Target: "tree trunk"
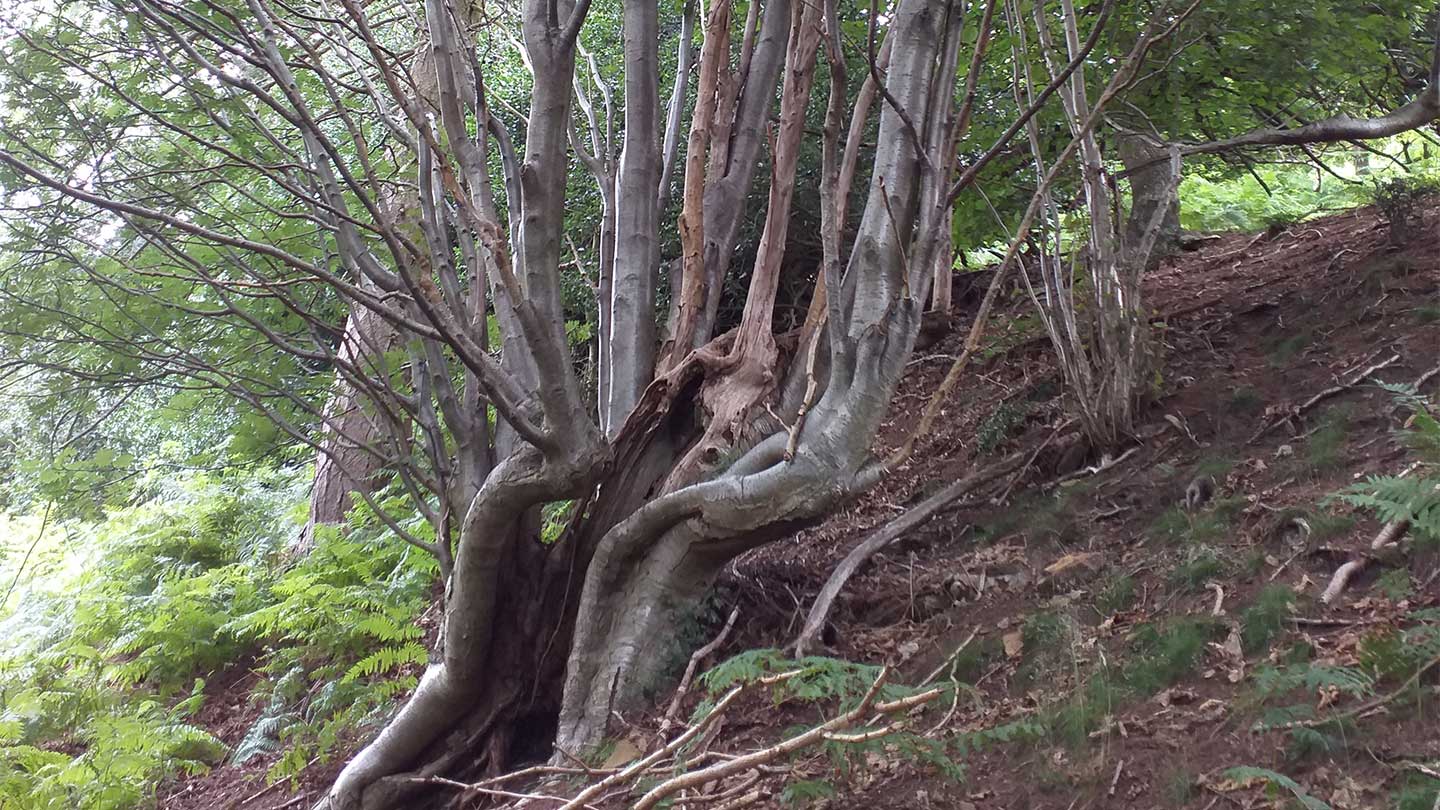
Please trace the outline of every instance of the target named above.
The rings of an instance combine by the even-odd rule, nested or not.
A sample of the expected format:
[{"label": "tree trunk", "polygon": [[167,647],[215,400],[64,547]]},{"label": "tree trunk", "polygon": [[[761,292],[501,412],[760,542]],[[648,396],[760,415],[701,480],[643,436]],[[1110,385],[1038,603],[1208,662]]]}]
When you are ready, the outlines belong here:
[{"label": "tree trunk", "polygon": [[1159,210],[1164,209],[1158,239],[1150,260],[1152,265],[1175,250],[1181,233],[1178,197],[1172,193],[1176,179],[1172,174],[1172,165],[1165,147],[1155,145],[1145,137],[1126,133],[1117,134],[1118,154],[1126,168],[1131,190],[1131,204],[1125,224],[1125,241],[1127,245],[1138,245]]},{"label": "tree trunk", "polygon": [[[321,443],[317,455],[308,521],[290,551],[298,556],[307,553],[314,547],[316,526],[343,524],[347,511],[354,506],[353,492],[373,493],[380,483],[376,476],[383,466],[383,460],[374,445],[384,435],[373,408],[367,408],[367,397],[347,380],[337,376],[332,395],[325,407]],[[347,319],[338,355],[342,362],[369,366],[365,358],[378,356],[393,348],[397,337],[394,329],[373,313],[357,308]]]}]

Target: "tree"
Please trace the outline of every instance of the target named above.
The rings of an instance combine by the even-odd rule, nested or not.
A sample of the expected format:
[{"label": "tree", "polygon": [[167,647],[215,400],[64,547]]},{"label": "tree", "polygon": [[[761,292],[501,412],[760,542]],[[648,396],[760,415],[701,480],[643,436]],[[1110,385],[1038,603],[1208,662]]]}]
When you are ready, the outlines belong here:
[{"label": "tree", "polygon": [[[915,340],[957,197],[1089,57],[1112,5],[1107,1],[1073,57],[995,139],[965,150],[979,76],[1008,68],[986,50],[997,1],[901,0],[883,11],[779,0],[738,8],[718,1],[705,12],[692,111],[687,112],[684,69],[661,120],[658,7],[622,0],[623,92],[603,121],[576,82],[590,0],[527,0],[514,9],[427,0],[414,18],[341,3],[83,1],[11,25],[3,91],[32,114],[0,121],[0,183],[34,221],[15,245],[36,288],[15,293],[17,304],[79,333],[107,335],[115,318],[130,326],[113,340],[133,374],[183,380],[240,398],[298,439],[326,453],[327,430],[386,469],[426,526],[415,531],[363,487],[356,490],[398,536],[439,558],[446,580],[445,621],[434,663],[388,726],[345,767],[323,804],[335,808],[407,806],[419,775],[505,767],[548,724],[560,749],[574,754],[601,741],[612,709],[635,703],[657,676],[665,641],[726,562],[868,488],[907,457],[872,458],[871,445]],[[829,79],[820,144],[821,267],[808,320],[796,336],[775,335],[773,314],[814,83]],[[592,401],[566,335],[565,217],[575,158],[593,177],[603,209],[598,267],[600,399]],[[732,267],[743,204],[770,141],[765,222],[738,327],[718,335],[717,314]],[[663,341],[654,336],[666,179],[686,119],[675,314]],[[1152,42],[1184,16],[1162,8],[1141,31],[1054,165],[1072,156]],[[266,367],[277,356],[328,370],[365,400],[366,430],[350,427],[312,378],[300,384]],[[514,44],[528,71],[528,105],[502,109],[490,76]],[[870,108],[878,110],[877,147],[853,233],[844,224]],[[104,323],[55,299],[47,272],[113,304]],[[348,350],[341,318],[375,319],[396,335],[367,351]],[[541,507],[569,503],[569,521],[553,542],[541,542]],[[855,114],[845,129],[852,64],[866,72]],[[620,104],[624,121],[617,163],[609,135]],[[604,70],[585,58],[595,87]],[[778,91],[779,122],[766,133]]]},{"label": "tree", "polygon": [[[1312,146],[1347,141],[1364,150],[1362,142],[1420,128],[1437,118],[1434,35],[1437,19],[1434,3],[1385,2],[1361,4],[1337,2],[1294,4],[1229,0],[1201,5],[1172,38],[1151,51],[1146,68],[1109,120],[1134,201],[1126,227],[1136,240],[1172,182],[1165,144],[1180,143],[1185,156],[1218,155],[1240,172],[1268,159],[1254,147],[1295,146],[1301,159],[1322,162]],[[1161,251],[1179,234],[1178,203],[1171,201],[1162,224]]]}]

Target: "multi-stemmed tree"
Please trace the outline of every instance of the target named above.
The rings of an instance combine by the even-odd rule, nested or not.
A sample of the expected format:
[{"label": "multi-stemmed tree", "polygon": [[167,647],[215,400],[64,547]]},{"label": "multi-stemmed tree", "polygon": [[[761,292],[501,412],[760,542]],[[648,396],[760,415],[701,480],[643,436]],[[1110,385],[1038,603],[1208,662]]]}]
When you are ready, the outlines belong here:
[{"label": "multi-stemmed tree", "polygon": [[[36,323],[30,364],[122,384],[174,379],[238,397],[320,452],[331,478],[313,518],[330,521],[352,492],[405,540],[435,555],[446,580],[444,625],[431,667],[394,719],[342,772],[324,802],[334,809],[401,806],[427,775],[501,768],[538,737],[573,755],[601,740],[613,709],[634,703],[654,680],[675,626],[730,559],[824,513],[903,463],[913,443],[883,459],[871,447],[930,301],[948,307],[952,203],[1058,93],[1068,122],[1020,224],[1017,246],[1071,157],[1088,149],[1108,103],[1132,80],[1149,44],[1174,30],[1193,6],[1145,8],[1145,22],[1115,38],[1127,48],[1095,59],[1116,5],[1013,4],[1012,24],[1061,24],[1068,47],[1020,102],[1000,105],[1014,72],[999,0],[904,0],[871,9],[795,0],[689,5],[674,19],[643,0],[592,10],[590,0],[524,0],[516,7],[431,0],[415,5],[362,5],[353,0],[80,0],[7,20],[3,95],[29,116],[0,116],[0,179],[12,211],[5,306]],[[801,163],[818,141],[821,261],[802,328],[780,335],[773,326]],[[593,286],[598,313],[593,384],[570,346],[564,290],[578,272]],[[598,248],[581,256],[566,235],[567,195],[581,177],[599,196]],[[761,171],[768,193],[754,262],[735,267],[747,196]],[[620,42],[602,60],[584,47],[593,20],[619,18]],[[720,328],[726,280],[748,279],[738,325]],[[541,507],[567,505],[565,528],[542,543]],[[376,486],[406,495],[420,522],[388,512]],[[294,366],[335,373],[330,394]],[[662,243],[678,231],[679,257],[662,264]],[[992,137],[971,137],[982,113]]]}]

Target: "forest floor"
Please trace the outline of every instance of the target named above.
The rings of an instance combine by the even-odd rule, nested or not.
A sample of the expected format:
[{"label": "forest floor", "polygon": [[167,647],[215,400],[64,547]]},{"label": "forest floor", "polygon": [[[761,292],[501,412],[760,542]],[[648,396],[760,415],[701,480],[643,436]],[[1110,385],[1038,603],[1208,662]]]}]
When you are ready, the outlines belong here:
[{"label": "forest floor", "polygon": [[[868,534],[944,484],[1020,450],[1033,460],[1016,483],[1005,477],[882,550],[850,580],[832,613],[825,655],[895,667],[895,681],[916,684],[938,668],[938,683],[962,686],[913,723],[930,740],[947,741],[961,777],[893,748],[873,746],[845,768],[816,748],[757,769],[738,796],[759,798],[748,807],[1031,809],[1277,807],[1430,810],[1440,733],[1435,689],[1413,690],[1341,727],[1255,729],[1258,721],[1347,711],[1403,685],[1407,650],[1396,640],[1423,623],[1420,611],[1440,605],[1440,550],[1413,542],[1367,566],[1331,606],[1318,599],[1338,566],[1366,551],[1381,525],[1372,515],[1326,497],[1372,474],[1399,474],[1412,459],[1394,433],[1409,415],[1379,383],[1412,383],[1440,363],[1440,210],[1432,209],[1407,247],[1391,250],[1381,217],[1368,207],[1265,234],[1227,234],[1165,261],[1145,282],[1155,323],[1158,395],[1142,415],[1139,444],[1110,467],[1076,452],[1050,347],[1018,288],[990,331],[985,361],[966,375],[906,468],[825,522],[736,560],[716,592],[717,616],[739,607],[737,625],[707,666],[749,649],[784,647],[793,640],[815,595],[839,561]],[[315,766],[300,781],[265,790],[262,763],[242,769],[227,766],[162,790],[160,807],[262,810],[308,806],[339,766]],[[728,711],[709,746],[720,756],[758,750],[836,711],[834,703],[776,702],[758,693]],[[956,297],[963,316],[955,331],[913,359],[877,449],[886,451],[907,437],[964,339],[976,295]],[[227,743],[245,732],[247,669],[220,679],[202,721]],[[627,718],[634,749],[654,743],[670,694],[661,694],[649,716]],[[1217,492],[1196,512],[1180,508],[1187,481],[1213,475]],[[1225,772],[1237,766],[1262,768],[1293,780],[1246,780]],[[684,696],[685,715],[703,697],[698,686]],[[676,807],[725,807],[714,796]],[[1377,671],[1390,674],[1372,685],[1352,678]],[[1307,399],[1342,386],[1296,415]],[[1347,387],[1362,370],[1384,367]]]}]

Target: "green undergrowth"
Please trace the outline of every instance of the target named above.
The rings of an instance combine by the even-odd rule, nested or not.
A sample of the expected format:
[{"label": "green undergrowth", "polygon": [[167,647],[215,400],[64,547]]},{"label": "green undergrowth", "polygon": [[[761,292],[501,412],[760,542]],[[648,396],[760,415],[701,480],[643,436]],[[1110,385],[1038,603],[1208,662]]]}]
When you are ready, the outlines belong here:
[{"label": "green undergrowth", "polygon": [[1049,740],[1071,747],[1081,747],[1089,741],[1092,733],[1102,730],[1108,718],[1127,705],[1145,699],[1174,684],[1193,672],[1202,659],[1206,644],[1216,639],[1221,630],[1220,623],[1207,618],[1183,617],[1138,626],[1131,634],[1123,652],[1116,659],[1104,658],[1086,669],[1074,691],[1042,713]]},{"label": "green undergrowth", "polygon": [[[722,662],[700,677],[707,694],[695,711],[691,723],[699,722],[715,710],[721,697],[734,688],[783,674],[788,675],[764,687],[772,704],[797,709],[816,706],[825,718],[857,708],[872,690],[883,667],[820,656],[791,659],[778,649],[749,650]],[[834,779],[799,782],[786,789],[789,801],[815,800],[839,792],[869,762],[879,758],[897,758],[927,766],[944,779],[963,779],[962,755],[994,743],[1007,742],[1026,734],[1026,725],[1011,725],[948,738],[932,739],[909,725],[885,727],[894,718],[886,718],[871,726],[860,722],[843,736],[826,737],[818,745],[830,762]],[[877,704],[913,696],[934,686],[910,686],[888,679],[872,698]],[[932,705],[947,705],[964,698],[962,685],[955,681],[938,687],[945,691]],[[810,726],[802,725],[783,730],[786,739],[804,733]]]},{"label": "green undergrowth", "polygon": [[[89,550],[78,574],[34,581],[0,624],[7,645],[0,657],[0,807],[78,810],[119,810],[150,805],[166,778],[260,755],[271,759],[271,778],[288,777],[392,706],[395,695],[413,687],[415,669],[426,657],[414,619],[427,603],[434,561],[395,541],[360,509],[345,532],[320,530],[313,553],[287,566],[286,549],[304,523],[307,470],[261,472],[191,475],[168,481],[145,503],[114,510],[99,522],[63,526],[74,547]],[[265,678],[252,694],[262,707],[260,718],[233,752],[195,724],[207,700],[207,683],[234,666],[257,668]]]},{"label": "green undergrowth", "polygon": [[1247,503],[1244,498],[1216,498],[1196,512],[1187,511],[1182,504],[1177,504],[1166,509],[1154,518],[1146,531],[1147,539],[1166,545],[1200,545],[1223,541],[1231,536],[1235,519]]}]

